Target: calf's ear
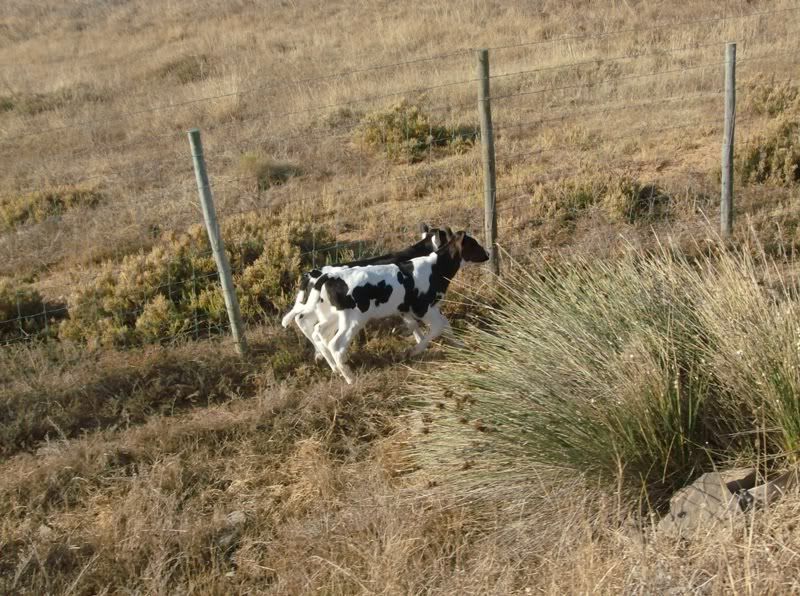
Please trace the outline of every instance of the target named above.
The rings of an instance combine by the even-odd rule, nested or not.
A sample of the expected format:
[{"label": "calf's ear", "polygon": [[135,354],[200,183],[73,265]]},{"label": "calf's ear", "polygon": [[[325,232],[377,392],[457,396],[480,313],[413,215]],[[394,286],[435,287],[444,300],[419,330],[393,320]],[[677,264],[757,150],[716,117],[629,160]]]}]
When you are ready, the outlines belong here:
[{"label": "calf's ear", "polygon": [[430,229],[428,225],[423,222],[419,224],[419,230],[423,237],[428,233]]},{"label": "calf's ear", "polygon": [[450,227],[446,227],[444,228],[445,236],[448,242],[454,237],[453,233]]}]

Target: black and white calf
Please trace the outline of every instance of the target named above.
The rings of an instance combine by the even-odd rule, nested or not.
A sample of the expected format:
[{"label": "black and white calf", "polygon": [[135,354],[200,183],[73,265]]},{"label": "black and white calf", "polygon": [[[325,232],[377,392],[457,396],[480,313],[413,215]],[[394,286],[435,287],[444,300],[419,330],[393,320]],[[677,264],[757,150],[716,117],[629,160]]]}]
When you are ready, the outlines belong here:
[{"label": "black and white calf", "polygon": [[[316,312],[305,308],[306,302],[316,282],[321,276],[343,269],[361,266],[395,263],[430,254],[445,245],[449,239],[448,234],[453,234],[447,229],[429,228],[424,222],[421,226],[422,237],[420,241],[411,246],[396,252],[370,258],[322,267],[303,274],[300,284],[300,288],[293,307],[282,319],[283,328],[287,328],[293,319],[305,336],[317,346],[312,336],[317,321]],[[415,322],[411,328],[416,340],[420,341],[422,337],[419,333],[418,327]],[[326,358],[333,371],[337,370],[335,363],[330,359]],[[317,357],[324,357],[325,353],[317,348]]]},{"label": "black and white calf", "polygon": [[428,334],[418,337],[418,344],[409,352],[414,356],[425,350],[431,341],[449,328],[449,321],[440,313],[439,304],[454,277],[464,262],[485,262],[490,257],[475,239],[461,231],[451,236],[446,245],[428,255],[393,264],[360,266],[334,270],[320,276],[315,282],[302,313],[316,313],[317,321],[312,336],[315,345],[328,361],[332,361],[348,383],[353,383],[353,375],[346,363],[346,349],[356,334],[368,321],[398,315],[411,325],[418,328],[418,322],[428,324]]}]

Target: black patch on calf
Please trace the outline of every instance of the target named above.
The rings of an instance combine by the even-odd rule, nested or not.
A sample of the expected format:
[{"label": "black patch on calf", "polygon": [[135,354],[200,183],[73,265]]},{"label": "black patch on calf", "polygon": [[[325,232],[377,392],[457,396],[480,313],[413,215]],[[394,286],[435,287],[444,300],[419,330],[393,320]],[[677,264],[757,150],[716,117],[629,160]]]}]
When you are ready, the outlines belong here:
[{"label": "black patch on calf", "polygon": [[330,302],[334,307],[340,310],[355,308],[356,303],[352,296],[348,295],[348,287],[345,281],[339,278],[328,278],[324,275],[321,279],[325,278],[324,285],[327,290]]},{"label": "black patch on calf", "polygon": [[352,294],[348,294],[349,288],[346,282],[339,278],[328,278],[323,282],[328,294],[330,302],[336,309],[341,310],[358,308],[362,312],[366,312],[374,299],[376,306],[389,301],[393,291],[392,286],[381,280],[378,284],[366,284],[358,286],[353,289]]},{"label": "black patch on calf", "polygon": [[389,285],[383,280],[376,284],[364,284],[353,289],[352,296],[357,306],[361,312],[366,312],[369,308],[372,300],[375,300],[375,305],[377,306],[388,301],[393,291],[393,287]]},{"label": "black patch on calf", "polygon": [[405,288],[405,296],[403,301],[398,307],[398,311],[405,313],[409,312],[415,292],[417,292],[414,287],[413,270],[413,264],[409,261],[405,261],[397,264],[399,270],[397,274],[397,281]]}]

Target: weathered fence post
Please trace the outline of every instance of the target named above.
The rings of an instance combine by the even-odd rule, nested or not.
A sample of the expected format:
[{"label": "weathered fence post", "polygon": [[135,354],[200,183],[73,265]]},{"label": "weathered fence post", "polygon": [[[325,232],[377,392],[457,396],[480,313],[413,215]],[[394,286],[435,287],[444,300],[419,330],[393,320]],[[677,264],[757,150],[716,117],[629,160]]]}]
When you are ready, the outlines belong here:
[{"label": "weathered fence post", "polygon": [[200,133],[199,129],[192,129],[188,133],[199,195],[208,236],[219,274],[225,303],[237,352],[242,355],[248,350],[243,330],[239,305],[234,288],[230,266],[228,261],[216,216],[212,195],[206,170]]},{"label": "weathered fence post", "polygon": [[725,70],[725,112],[721,172],[721,235],[725,240],[731,236],[733,223],[733,170],[734,148],[735,116],[735,79],[736,43],[728,43],[726,47]]},{"label": "weathered fence post", "polygon": [[497,239],[496,182],[495,155],[491,113],[490,96],[489,54],[487,49],[477,50],[478,66],[477,76],[479,85],[478,106],[480,117],[482,156],[484,175],[484,195],[485,217],[484,229],[485,235],[485,244],[490,256],[489,267],[495,275],[499,275],[499,257],[496,243]]}]

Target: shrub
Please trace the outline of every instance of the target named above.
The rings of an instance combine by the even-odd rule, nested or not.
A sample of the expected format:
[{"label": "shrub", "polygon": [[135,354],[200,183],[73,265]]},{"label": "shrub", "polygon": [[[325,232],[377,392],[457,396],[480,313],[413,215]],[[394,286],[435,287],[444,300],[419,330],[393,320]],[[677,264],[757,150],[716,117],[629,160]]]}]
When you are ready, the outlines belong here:
[{"label": "shrub", "polygon": [[181,84],[186,84],[203,80],[207,78],[210,70],[209,60],[207,56],[203,54],[182,57],[172,61],[162,66],[157,72],[158,76],[162,78],[174,80]]},{"label": "shrub", "polygon": [[787,111],[800,109],[800,94],[797,86],[792,84],[788,81],[775,81],[774,77],[768,77],[760,75],[744,85],[744,108],[760,115],[764,115],[772,117]]},{"label": "shrub", "polygon": [[[228,322],[214,262],[210,253],[206,233],[202,226],[195,226],[186,233],[168,235],[148,253],[126,257],[116,272],[109,263],[93,283],[78,290],[69,300],[69,318],[60,325],[60,336],[66,339],[121,346],[166,341],[180,334],[206,334]],[[311,267],[311,250],[314,242],[328,245],[333,239],[311,224],[291,223],[251,215],[233,218],[222,227],[244,321],[258,321],[277,314],[289,306],[299,274]]]},{"label": "shrub", "polygon": [[643,183],[629,176],[604,174],[584,173],[569,179],[539,184],[534,188],[531,199],[533,216],[537,218],[570,220],[592,206],[600,205],[611,219],[633,222],[641,218],[663,214],[670,198],[656,186]]},{"label": "shrub", "polygon": [[604,190],[603,205],[606,211],[613,219],[627,221],[631,223],[640,219],[664,214],[669,205],[670,197],[654,184],[643,184],[637,180],[627,177],[619,177],[609,182],[608,187]]},{"label": "shrub", "polygon": [[240,156],[239,160],[238,169],[243,176],[250,179],[254,182],[257,191],[265,191],[271,187],[283,184],[293,177],[301,175],[302,171],[295,165],[276,161],[260,153],[254,152],[249,152]]},{"label": "shrub", "polygon": [[17,283],[10,278],[0,277],[0,343],[38,333],[47,327],[45,304],[40,294],[34,289],[29,286]]},{"label": "shrub", "polygon": [[388,158],[395,161],[413,163],[422,160],[429,151],[437,147],[447,147],[451,153],[462,153],[472,147],[477,136],[476,128],[462,127],[450,128],[432,123],[419,106],[411,104],[404,99],[388,109],[368,114],[362,122],[358,134],[367,145],[385,152]]},{"label": "shrub", "polygon": [[545,466],[583,475],[613,492],[618,486],[635,502],[644,497],[656,508],[675,490],[700,473],[730,460],[757,460],[753,445],[759,445],[761,460],[777,465],[796,454],[800,433],[800,353],[797,346],[798,306],[788,285],[779,284],[777,301],[770,299],[754,281],[759,273],[753,260],[745,254],[725,254],[694,264],[677,256],[631,254],[618,263],[576,261],[539,273],[517,272],[502,287],[500,308],[491,309],[482,325],[472,325],[461,334],[467,349],[448,349],[449,359],[419,374],[418,396],[432,405],[425,428],[430,438],[419,452],[430,461],[444,462],[450,474],[454,468],[468,469],[457,478],[476,489],[495,493],[509,484],[526,482]]},{"label": "shrub", "polygon": [[788,185],[797,183],[800,179],[800,123],[797,118],[782,116],[769,125],[766,134],[756,139],[753,143],[749,143],[742,156],[737,160],[736,167],[744,183],[759,183],[770,182],[781,185]]},{"label": "shrub", "polygon": [[19,196],[0,199],[0,223],[7,229],[29,222],[40,222],[50,217],[56,217],[68,210],[80,207],[95,207],[104,199],[103,195],[98,191],[91,189],[75,187],[59,187],[42,191],[37,191]]}]

